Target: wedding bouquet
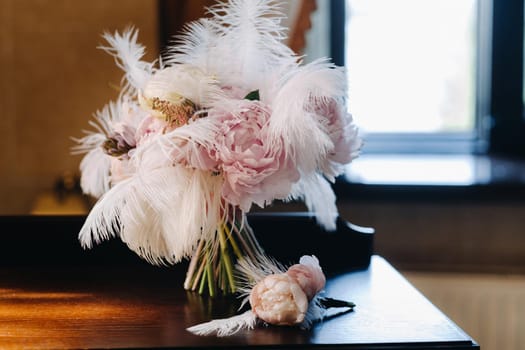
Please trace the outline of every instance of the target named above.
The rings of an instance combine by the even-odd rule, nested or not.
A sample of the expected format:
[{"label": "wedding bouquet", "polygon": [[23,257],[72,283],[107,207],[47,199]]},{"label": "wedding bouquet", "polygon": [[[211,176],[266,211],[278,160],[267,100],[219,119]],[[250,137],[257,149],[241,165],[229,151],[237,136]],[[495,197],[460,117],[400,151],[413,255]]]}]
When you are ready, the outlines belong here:
[{"label": "wedding bouquet", "polygon": [[264,255],[244,217],[254,204],[263,208],[276,200],[302,200],[326,229],[334,230],[337,216],[336,199],[330,185],[358,153],[361,143],[346,104],[347,90],[345,72],[324,58],[305,65],[284,43],[285,29],[279,24],[283,16],[272,0],[232,0],[207,9],[211,17],[193,22],[169,49],[165,57],[154,62],[143,61],[145,48],[137,42],[138,32],[134,29],[103,35],[108,44],[100,47],[114,56],[117,64],[125,73],[119,98],[99,111],[90,123],[94,130],[85,133],[74,150],[85,155],[80,165],[82,191],[99,199],[89,214],[79,235],[82,246],[89,248],[95,243],[117,236],[141,257],[154,264],[174,264],[185,258],[191,258],[185,288],[215,295],[219,289],[224,293],[235,292],[238,288],[235,278],[235,261],[242,258],[255,262]]}]

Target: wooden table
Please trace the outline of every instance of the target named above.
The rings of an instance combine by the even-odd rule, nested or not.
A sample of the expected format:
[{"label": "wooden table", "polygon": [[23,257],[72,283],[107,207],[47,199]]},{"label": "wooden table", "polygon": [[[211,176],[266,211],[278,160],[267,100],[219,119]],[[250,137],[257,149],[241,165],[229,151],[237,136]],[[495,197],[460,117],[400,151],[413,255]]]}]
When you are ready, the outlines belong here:
[{"label": "wooden table", "polygon": [[227,338],[201,337],[188,333],[184,328],[210,319],[234,314],[238,305],[235,299],[225,298],[210,300],[182,290],[183,267],[165,269],[150,267],[100,266],[96,267],[76,266],[68,268],[59,266],[29,267],[0,267],[0,349],[132,348],[242,348],[253,346],[258,348],[361,349],[479,349],[475,342],[452,322],[404,279],[390,264],[380,257],[374,256],[368,269],[337,274],[329,278],[326,288],[327,296],[355,301],[356,311],[333,316],[308,331],[290,327],[262,327]]}]

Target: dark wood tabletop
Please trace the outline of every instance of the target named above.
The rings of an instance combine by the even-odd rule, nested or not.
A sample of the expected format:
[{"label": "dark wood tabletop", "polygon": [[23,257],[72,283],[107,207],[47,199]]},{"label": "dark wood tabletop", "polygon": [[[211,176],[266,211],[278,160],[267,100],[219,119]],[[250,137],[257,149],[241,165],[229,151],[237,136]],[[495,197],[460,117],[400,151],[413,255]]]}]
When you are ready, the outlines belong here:
[{"label": "dark wood tabletop", "polygon": [[380,257],[374,256],[368,269],[338,273],[328,278],[325,296],[354,301],[357,305],[354,311],[332,316],[307,331],[292,327],[262,327],[225,338],[195,336],[186,331],[186,327],[214,318],[235,314],[239,302],[233,298],[219,298],[212,300],[183,290],[184,266],[168,269],[149,267],[103,266],[41,266],[9,266],[0,268],[0,349],[140,348],[244,348],[251,346],[259,348],[380,349],[479,349],[475,342],[407,282],[390,264]]}]

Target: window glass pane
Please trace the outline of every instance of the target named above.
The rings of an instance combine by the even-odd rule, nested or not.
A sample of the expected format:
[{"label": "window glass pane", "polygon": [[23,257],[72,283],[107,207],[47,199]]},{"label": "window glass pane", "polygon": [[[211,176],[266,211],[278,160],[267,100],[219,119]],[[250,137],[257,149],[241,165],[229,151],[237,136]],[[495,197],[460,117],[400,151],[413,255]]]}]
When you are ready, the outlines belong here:
[{"label": "window glass pane", "polygon": [[346,54],[349,82],[350,108],[363,132],[471,132],[475,126],[476,44],[477,0],[346,0],[348,12]]}]

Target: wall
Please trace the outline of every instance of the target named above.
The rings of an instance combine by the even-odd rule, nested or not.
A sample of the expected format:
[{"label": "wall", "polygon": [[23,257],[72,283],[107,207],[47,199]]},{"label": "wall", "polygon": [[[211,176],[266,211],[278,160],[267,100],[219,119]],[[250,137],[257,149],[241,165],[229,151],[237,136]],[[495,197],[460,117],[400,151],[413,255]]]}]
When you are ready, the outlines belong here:
[{"label": "wall", "polygon": [[395,266],[402,269],[447,271],[525,273],[525,246],[524,225],[525,203],[521,201],[439,201],[437,198],[412,202],[391,200],[375,201],[349,200],[340,199],[339,208],[342,217],[358,225],[374,227],[376,231],[375,238],[375,251],[386,258]]},{"label": "wall", "polygon": [[51,188],[57,177],[66,171],[76,171],[81,157],[69,155],[72,144],[71,136],[81,136],[81,129],[88,127],[87,122],[94,112],[116,96],[122,73],[114,64],[113,58],[95,47],[103,42],[101,35],[105,30],[111,31],[122,29],[131,24],[140,29],[139,40],[148,47],[147,59],[153,60],[158,54],[158,39],[157,2],[152,0],[93,0],[87,1],[55,0],[1,0],[0,6],[0,214],[19,214],[28,212],[36,196],[44,190]]},{"label": "wall", "polygon": [[483,350],[520,350],[525,349],[525,334],[523,330],[525,323],[525,276],[521,275],[491,274],[439,273],[417,272],[404,272],[405,277],[433,303],[455,322],[477,342]]}]

